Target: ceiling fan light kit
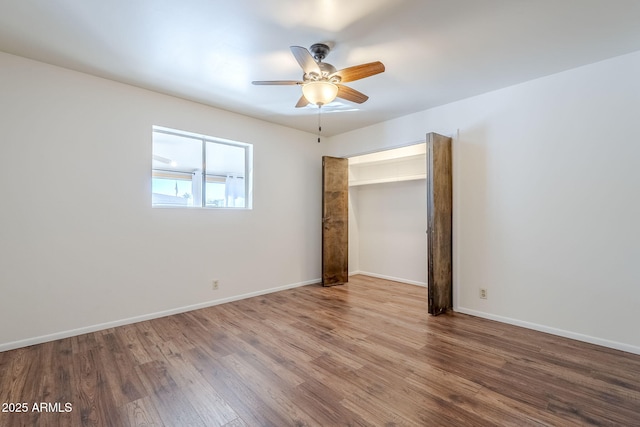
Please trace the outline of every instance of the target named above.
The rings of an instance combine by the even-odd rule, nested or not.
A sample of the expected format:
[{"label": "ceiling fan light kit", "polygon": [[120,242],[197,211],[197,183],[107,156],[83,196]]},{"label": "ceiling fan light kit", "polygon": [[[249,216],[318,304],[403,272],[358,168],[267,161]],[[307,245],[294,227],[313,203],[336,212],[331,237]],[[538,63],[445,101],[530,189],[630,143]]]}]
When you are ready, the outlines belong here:
[{"label": "ceiling fan light kit", "polygon": [[303,96],[309,103],[320,106],[325,105],[335,100],[338,93],[338,87],[334,84],[328,81],[311,81],[302,85],[302,90]]}]

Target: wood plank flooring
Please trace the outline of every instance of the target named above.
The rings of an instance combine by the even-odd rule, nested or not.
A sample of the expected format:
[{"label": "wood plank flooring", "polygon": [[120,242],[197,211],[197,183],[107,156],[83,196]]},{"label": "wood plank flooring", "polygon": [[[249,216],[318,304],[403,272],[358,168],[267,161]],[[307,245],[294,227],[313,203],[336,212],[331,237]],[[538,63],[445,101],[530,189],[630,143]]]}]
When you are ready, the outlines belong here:
[{"label": "wood plank flooring", "polygon": [[[311,285],[186,313],[0,353],[0,404],[27,403],[27,413],[0,412],[0,426],[467,426],[560,426],[583,425],[640,426],[640,356],[591,345],[457,313],[435,317],[427,315],[426,289],[362,276],[353,276],[348,285],[327,288]],[[32,409],[41,402],[48,404],[41,412]]]}]

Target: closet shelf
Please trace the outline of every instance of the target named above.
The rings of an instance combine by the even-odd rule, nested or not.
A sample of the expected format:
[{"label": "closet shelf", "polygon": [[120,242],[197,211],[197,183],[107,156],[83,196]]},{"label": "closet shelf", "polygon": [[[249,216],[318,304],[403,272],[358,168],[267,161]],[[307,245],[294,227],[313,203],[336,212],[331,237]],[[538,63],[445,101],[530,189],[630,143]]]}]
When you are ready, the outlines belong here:
[{"label": "closet shelf", "polygon": [[416,174],[414,175],[409,175],[389,177],[380,178],[372,179],[354,180],[350,180],[348,185],[351,187],[354,186],[370,185],[377,184],[406,181],[426,179],[426,174]]},{"label": "closet shelf", "polygon": [[[402,156],[398,155],[387,154],[391,157],[382,157],[381,155],[377,156],[374,160],[367,159],[363,160],[356,157],[350,159],[350,167],[366,167],[376,165],[380,165],[392,163],[405,163],[418,160],[423,160],[426,162],[426,153],[417,153],[419,154],[405,155]],[[370,155],[366,155],[361,157],[371,156]]]}]

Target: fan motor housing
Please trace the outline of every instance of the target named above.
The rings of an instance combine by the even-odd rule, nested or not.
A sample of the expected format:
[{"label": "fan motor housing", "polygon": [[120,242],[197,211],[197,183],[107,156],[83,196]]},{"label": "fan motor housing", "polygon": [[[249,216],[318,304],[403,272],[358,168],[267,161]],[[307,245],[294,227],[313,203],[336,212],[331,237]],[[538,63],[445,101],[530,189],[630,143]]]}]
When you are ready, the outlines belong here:
[{"label": "fan motor housing", "polygon": [[328,45],[321,43],[316,43],[311,46],[309,50],[312,54],[317,63],[322,75],[318,75],[315,73],[303,74],[303,81],[314,81],[318,80],[327,79],[329,75],[336,73],[337,69],[333,65],[328,63],[322,62],[325,57],[327,56],[330,51],[330,47]]},{"label": "fan motor housing", "polygon": [[323,62],[319,62],[318,64],[322,72],[323,76],[326,76],[335,73],[337,70],[334,66],[328,63]]}]

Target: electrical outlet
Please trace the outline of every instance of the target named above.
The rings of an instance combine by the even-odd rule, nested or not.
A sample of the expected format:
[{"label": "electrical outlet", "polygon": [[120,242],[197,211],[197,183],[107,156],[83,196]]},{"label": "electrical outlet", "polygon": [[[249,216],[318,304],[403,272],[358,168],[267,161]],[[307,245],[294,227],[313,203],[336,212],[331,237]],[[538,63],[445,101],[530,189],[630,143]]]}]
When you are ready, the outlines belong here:
[{"label": "electrical outlet", "polygon": [[212,289],[214,290],[218,290],[219,286],[219,282],[217,279],[212,281]]},{"label": "electrical outlet", "polygon": [[482,299],[487,299],[487,289],[485,288],[480,288],[479,297]]}]

